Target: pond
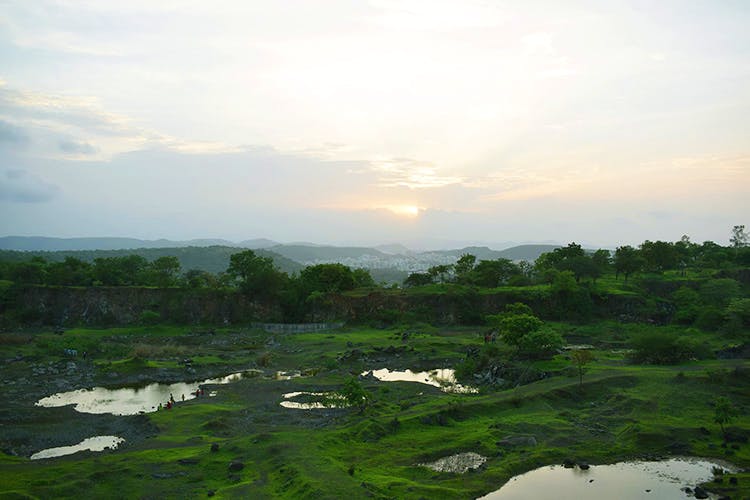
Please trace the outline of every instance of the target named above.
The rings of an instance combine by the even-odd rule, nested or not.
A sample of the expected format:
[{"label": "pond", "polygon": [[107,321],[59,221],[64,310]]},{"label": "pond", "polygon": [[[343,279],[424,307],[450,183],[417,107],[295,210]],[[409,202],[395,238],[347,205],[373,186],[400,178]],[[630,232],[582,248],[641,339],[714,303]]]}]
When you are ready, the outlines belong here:
[{"label": "pond", "polygon": [[661,461],[636,461],[594,466],[587,470],[577,468],[567,468],[558,465],[539,468],[513,478],[499,489],[481,498],[485,500],[505,499],[522,500],[558,500],[566,498],[574,498],[580,500],[596,500],[608,498],[623,500],[651,498],[661,500],[684,500],[687,495],[683,489],[687,486],[693,488],[698,484],[713,479],[713,467],[732,471],[732,468],[708,460],[696,458],[674,458]]},{"label": "pond", "polygon": [[[52,395],[39,400],[35,405],[46,407],[59,407],[73,404],[76,411],[84,413],[100,414],[107,413],[118,415],[129,415],[152,412],[157,410],[160,404],[165,405],[172,394],[176,402],[197,398],[196,392],[200,385],[215,384],[226,384],[240,380],[246,376],[257,376],[255,371],[234,373],[223,377],[191,382],[181,382],[170,384],[154,383],[140,387],[129,387],[114,389],[95,387],[91,389],[81,389]],[[206,393],[206,397],[216,393]]]},{"label": "pond", "polygon": [[[332,392],[306,392],[299,391],[282,394],[284,401],[280,402],[280,406],[291,409],[302,409],[307,410],[312,409],[341,408],[346,406],[344,399],[336,393]],[[305,399],[314,399],[311,401],[291,401],[289,400],[301,397]],[[323,400],[327,401],[324,404]]]},{"label": "pond", "polygon": [[361,374],[365,376],[371,373],[377,379],[383,381],[404,381],[413,382],[430,385],[440,388],[443,392],[458,393],[477,393],[478,389],[468,386],[464,386],[457,383],[454,369],[435,369],[427,371],[415,372],[409,370],[399,371],[384,369],[373,370],[364,372]]},{"label": "pond", "polygon": [[96,436],[86,439],[75,445],[52,448],[46,449],[31,455],[30,459],[33,460],[50,458],[68,455],[84,450],[97,451],[102,451],[107,448],[111,449],[115,448],[125,440],[116,436],[104,435],[106,436]]}]

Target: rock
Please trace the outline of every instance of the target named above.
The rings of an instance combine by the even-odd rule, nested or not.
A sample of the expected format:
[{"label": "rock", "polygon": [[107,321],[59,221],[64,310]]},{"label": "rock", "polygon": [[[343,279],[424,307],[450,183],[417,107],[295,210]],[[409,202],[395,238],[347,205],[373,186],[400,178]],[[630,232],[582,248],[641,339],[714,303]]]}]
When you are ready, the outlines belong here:
[{"label": "rock", "polygon": [[537,445],[537,442],[534,436],[507,436],[496,443],[497,446],[511,447],[520,446],[530,446],[532,447]]},{"label": "rock", "polygon": [[426,463],[418,464],[439,472],[464,473],[478,469],[486,462],[487,458],[476,453],[472,452],[467,452],[445,457],[431,463]]},{"label": "rock", "polygon": [[209,497],[213,497],[215,495],[215,491],[213,490],[208,490],[207,492],[207,496]]},{"label": "rock", "polygon": [[217,443],[212,443],[210,447],[210,451],[213,452],[218,452],[219,450],[219,444]]},{"label": "rock", "polygon": [[733,485],[737,485],[738,483],[738,478],[736,477],[730,477],[729,479],[729,483]]},{"label": "rock", "polygon": [[694,497],[698,499],[705,499],[709,498],[709,496],[707,492],[702,487],[698,486],[696,486],[694,490]]},{"label": "rock", "polygon": [[178,459],[177,462],[182,465],[193,465],[198,464],[199,460],[194,458],[188,458],[184,459]]},{"label": "rock", "polygon": [[580,462],[579,461],[578,466],[581,470],[587,470],[591,467],[590,466],[588,463],[584,462]]},{"label": "rock", "polygon": [[567,458],[563,460],[563,467],[566,468],[572,468],[575,466],[575,462],[571,459],[569,458]]},{"label": "rock", "polygon": [[229,471],[233,472],[237,472],[244,469],[245,466],[244,463],[238,461],[234,461],[229,464]]}]

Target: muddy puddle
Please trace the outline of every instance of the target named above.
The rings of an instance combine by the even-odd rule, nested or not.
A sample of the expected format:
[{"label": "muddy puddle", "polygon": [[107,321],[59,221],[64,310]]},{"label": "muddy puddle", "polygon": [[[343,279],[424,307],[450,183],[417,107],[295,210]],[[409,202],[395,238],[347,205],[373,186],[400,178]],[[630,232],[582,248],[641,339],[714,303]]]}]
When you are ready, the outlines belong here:
[{"label": "muddy puddle", "polygon": [[87,450],[96,452],[108,449],[116,449],[125,439],[115,436],[95,436],[86,439],[76,445],[58,447],[46,449],[33,454],[30,458],[32,460],[44,459],[63,456],[73,454],[77,452]]},{"label": "muddy puddle", "polygon": [[477,393],[478,389],[468,386],[461,385],[456,381],[454,369],[436,369],[427,371],[415,372],[408,370],[398,371],[385,368],[381,369],[363,372],[361,376],[367,376],[370,374],[379,380],[384,381],[401,381],[414,382],[439,387],[442,391],[452,393]]},{"label": "muddy puddle", "polygon": [[592,466],[587,471],[577,467],[567,468],[558,465],[539,468],[513,478],[499,489],[481,498],[485,500],[507,499],[522,500],[559,500],[563,498],[574,498],[580,500],[598,500],[608,498],[623,500],[647,499],[651,498],[661,500],[683,500],[689,496],[683,488],[692,488],[713,478],[713,467],[731,471],[735,469],[709,460],[694,458],[675,458],[662,461],[638,461]]},{"label": "muddy puddle", "polygon": [[177,403],[199,397],[207,397],[216,395],[215,391],[209,392],[204,390],[204,395],[197,396],[196,392],[200,386],[211,384],[228,384],[245,378],[258,376],[258,371],[246,371],[232,374],[222,377],[190,382],[180,382],[171,384],[155,383],[139,387],[128,387],[113,389],[98,387],[90,389],[82,389],[56,394],[43,398],[36,402],[36,406],[53,407],[72,405],[77,412],[99,414],[110,413],[116,415],[129,415],[152,412],[157,410],[160,404],[165,405],[172,395]]}]

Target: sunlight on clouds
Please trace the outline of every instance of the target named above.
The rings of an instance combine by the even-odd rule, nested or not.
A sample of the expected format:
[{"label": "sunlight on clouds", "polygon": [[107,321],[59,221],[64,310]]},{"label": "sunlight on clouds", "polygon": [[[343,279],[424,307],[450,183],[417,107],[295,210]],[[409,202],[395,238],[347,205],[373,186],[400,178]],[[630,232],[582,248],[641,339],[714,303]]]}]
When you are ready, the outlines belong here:
[{"label": "sunlight on clouds", "polygon": [[426,163],[408,159],[394,159],[372,163],[375,169],[381,173],[378,186],[383,187],[406,187],[412,189],[418,189],[435,188],[453,184],[459,184],[463,182],[464,178],[453,176],[443,176],[439,174],[436,168]]}]

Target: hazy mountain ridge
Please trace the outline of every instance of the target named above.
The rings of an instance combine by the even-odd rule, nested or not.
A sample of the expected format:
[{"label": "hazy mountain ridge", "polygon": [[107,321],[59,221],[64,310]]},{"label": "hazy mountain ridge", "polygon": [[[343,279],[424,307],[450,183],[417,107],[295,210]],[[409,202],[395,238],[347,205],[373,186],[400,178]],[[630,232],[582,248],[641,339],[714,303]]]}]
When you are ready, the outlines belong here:
[{"label": "hazy mountain ridge", "polygon": [[[451,265],[463,254],[473,254],[480,260],[491,260],[505,258],[516,261],[523,260],[534,261],[542,253],[551,251],[560,245],[521,245],[501,250],[494,250],[485,246],[470,246],[457,249],[415,252],[400,244],[381,245],[380,248],[352,246],[319,245],[303,243],[293,244],[280,244],[268,239],[245,240],[239,244],[232,243],[228,244],[210,245],[217,240],[208,239],[190,240],[190,246],[184,242],[165,240],[140,240],[132,238],[72,238],[68,239],[40,237],[2,237],[0,241],[0,251],[6,259],[24,260],[32,256],[40,256],[53,261],[60,261],[69,255],[89,262],[99,257],[110,257],[137,254],[149,260],[172,254],[179,259],[183,269],[200,269],[214,273],[226,271],[231,254],[250,248],[260,255],[273,258],[277,267],[287,273],[298,272],[306,266],[325,263],[340,263],[353,268],[365,268],[370,270],[377,281],[400,281],[411,272],[422,272],[435,265]],[[101,246],[106,248],[96,248],[51,250],[47,248],[73,247],[78,246]],[[163,245],[159,247],[146,246],[131,247],[138,244]],[[107,248],[121,244],[120,248]]]},{"label": "hazy mountain ridge", "polygon": [[[131,255],[139,255],[150,261],[165,256],[174,256],[178,258],[183,270],[198,269],[214,273],[226,271],[231,255],[247,249],[227,246],[211,246],[205,247],[191,246],[185,247],[146,248],[107,250],[38,251],[0,250],[0,260],[22,261],[34,256],[42,257],[50,261],[61,261],[70,256],[92,263],[93,259]],[[271,257],[278,268],[283,271],[289,273],[298,272],[305,267],[297,262],[270,251],[259,249],[254,252],[262,257]]]},{"label": "hazy mountain ridge", "polygon": [[277,242],[263,238],[247,240],[237,243],[223,239],[193,239],[184,241],[163,239],[149,240],[121,237],[87,237],[63,238],[36,236],[5,236],[0,238],[0,249],[7,250],[30,251],[74,251],[97,250],[113,250],[159,248],[203,247],[218,246],[249,248],[267,248],[280,244]]}]

